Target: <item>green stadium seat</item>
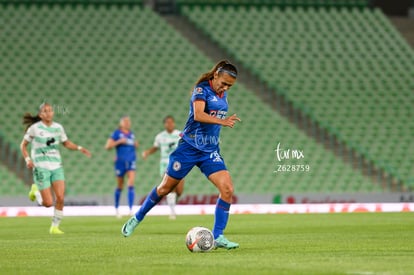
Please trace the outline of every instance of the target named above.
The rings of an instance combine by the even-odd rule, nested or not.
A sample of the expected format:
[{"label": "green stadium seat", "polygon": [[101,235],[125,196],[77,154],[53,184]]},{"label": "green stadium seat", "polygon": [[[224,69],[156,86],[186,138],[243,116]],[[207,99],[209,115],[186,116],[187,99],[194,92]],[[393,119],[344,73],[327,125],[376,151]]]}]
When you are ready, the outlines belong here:
[{"label": "green stadium seat", "polygon": [[[221,46],[230,52],[267,83],[303,109],[318,122],[332,129],[347,144],[358,144],[357,148],[364,148],[366,156],[370,155],[379,160],[387,159],[387,165],[393,166],[403,181],[407,181],[414,176],[411,167],[401,165],[404,154],[391,154],[397,147],[411,156],[406,162],[413,163],[414,152],[409,145],[413,134],[407,130],[409,122],[402,119],[395,111],[403,112],[407,118],[414,116],[414,109],[407,103],[414,100],[413,88],[414,80],[410,72],[414,71],[414,52],[379,9],[359,9],[364,5],[358,5],[351,9],[297,8],[260,7],[227,9],[216,7],[209,11],[198,6],[189,6],[182,9],[183,14]],[[231,37],[213,28],[219,21],[233,31]],[[382,131],[370,130],[372,125]]]},{"label": "green stadium seat", "polygon": [[[28,6],[0,5],[0,16],[13,30],[0,33],[0,53],[2,57],[0,71],[4,72],[0,97],[4,113],[13,117],[3,125],[9,141],[18,144],[22,137],[22,128],[16,127],[25,111],[35,112],[38,105],[45,99],[55,104],[56,120],[64,125],[70,139],[90,149],[93,155],[92,159],[84,158],[75,152],[62,151],[69,194],[111,194],[115,185],[112,163],[114,152],[105,152],[103,147],[109,135],[117,126],[120,116],[127,114],[131,116],[134,130],[141,144],[139,152],[152,145],[154,136],[162,129],[162,118],[169,113],[177,118],[177,127],[181,129],[187,116],[189,93],[198,73],[210,69],[213,63],[150,9],[138,6],[124,7],[98,7],[79,5]],[[331,97],[342,96],[354,105],[358,103],[342,87],[350,81],[340,65],[334,62],[337,52],[328,56],[318,50],[326,44],[312,40],[315,36],[321,40],[332,28],[338,37],[360,11],[343,11],[339,26],[331,17],[332,10],[277,8],[194,7],[182,9],[190,19],[206,26],[219,20],[238,34],[227,42],[229,49],[236,49],[239,58],[271,85],[281,87],[287,96],[316,119],[323,120],[334,129],[340,129],[326,114],[353,115],[353,108],[328,109],[335,102]],[[230,93],[231,107],[244,121],[233,129],[223,128],[222,152],[232,174],[237,193],[315,192],[326,191],[351,192],[380,192],[370,180],[356,171],[265,104],[251,91],[238,83]],[[302,148],[307,158],[280,164],[310,164],[310,172],[274,173],[278,163],[274,151],[278,142],[293,148]],[[138,194],[144,194],[159,181],[157,155],[145,161],[139,160],[136,183]],[[186,179],[186,194],[215,193],[215,189],[200,173],[192,171]],[[315,21],[318,26],[329,24],[322,34],[317,30],[306,32],[298,16],[309,26]],[[317,64],[311,58],[323,59],[326,72],[319,72],[314,68]],[[20,182],[14,191],[2,190],[7,194],[26,191],[26,187]],[[298,44],[304,38],[311,40],[306,50]],[[354,126],[353,131],[340,133],[349,138],[359,126]],[[354,125],[351,118],[342,120],[341,124]],[[389,86],[393,88],[393,76],[389,76]],[[325,112],[318,108],[324,99]],[[371,67],[366,66],[363,73],[369,74]],[[303,72],[302,67],[310,68],[311,72]],[[412,112],[407,111],[406,115],[408,122]],[[333,70],[339,70],[338,74],[327,74]],[[330,76],[320,83],[325,73]],[[62,112],[62,106],[67,107],[68,113]],[[302,72],[307,78],[297,78]],[[263,26],[264,32],[255,31]],[[279,33],[274,39],[274,29]],[[212,33],[208,33],[214,39],[218,38]],[[410,69],[411,63],[403,63]],[[369,21],[364,27],[370,29]],[[376,15],[369,20],[378,20]],[[385,92],[387,100],[392,98]],[[298,31],[292,34],[286,30]],[[311,57],[305,52],[311,50]],[[371,102],[369,96],[364,102]],[[374,108],[374,115],[380,112]],[[229,16],[222,15],[229,11]],[[271,60],[276,55],[277,61]]]},{"label": "green stadium seat", "polygon": [[0,185],[0,194],[5,195],[16,195],[18,196],[27,195],[27,193],[30,189],[30,187],[25,185],[24,182],[4,166],[0,166],[0,180],[3,184]]}]

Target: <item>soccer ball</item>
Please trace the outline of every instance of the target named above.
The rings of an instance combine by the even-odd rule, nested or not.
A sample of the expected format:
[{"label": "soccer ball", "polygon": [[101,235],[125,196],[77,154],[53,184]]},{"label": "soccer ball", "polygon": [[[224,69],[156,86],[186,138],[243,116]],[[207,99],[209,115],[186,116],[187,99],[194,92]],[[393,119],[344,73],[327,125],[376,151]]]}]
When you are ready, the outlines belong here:
[{"label": "soccer ball", "polygon": [[202,227],[192,227],[194,228],[190,229],[186,236],[186,245],[190,252],[206,252],[211,251],[214,247],[214,237],[212,233],[209,229]]}]

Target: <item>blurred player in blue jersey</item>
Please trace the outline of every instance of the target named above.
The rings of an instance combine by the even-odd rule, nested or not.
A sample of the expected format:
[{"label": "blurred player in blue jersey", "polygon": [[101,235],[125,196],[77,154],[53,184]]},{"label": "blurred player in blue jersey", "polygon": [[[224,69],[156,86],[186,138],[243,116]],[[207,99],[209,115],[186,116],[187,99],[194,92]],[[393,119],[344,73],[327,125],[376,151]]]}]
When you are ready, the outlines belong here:
[{"label": "blurred player in blue jersey", "polygon": [[127,175],[128,179],[128,204],[131,215],[135,197],[134,186],[136,163],[136,148],[138,147],[138,143],[135,139],[134,133],[130,130],[131,126],[131,119],[127,116],[125,116],[120,119],[119,129],[115,130],[107,141],[105,147],[105,149],[109,150],[115,147],[116,149],[115,170],[117,181],[117,187],[114,194],[116,214],[119,217],[121,217],[119,210],[119,203],[124,183],[124,176]]},{"label": "blurred player in blue jersey", "polygon": [[[143,159],[146,159],[149,155],[153,154],[158,150],[160,150],[160,174],[162,178],[165,173],[168,166],[170,154],[175,150],[178,144],[180,137],[181,132],[175,128],[175,121],[173,117],[169,115],[165,117],[163,121],[165,130],[157,134],[155,138],[153,146],[147,150],[144,151],[142,155]],[[184,179],[182,179],[178,185],[167,195],[167,202],[170,208],[170,219],[176,219],[175,207],[178,197],[182,194],[184,186]]]},{"label": "blurred player in blue jersey", "polygon": [[215,246],[219,248],[231,249],[239,247],[238,243],[229,241],[223,234],[228,221],[233,192],[233,184],[230,175],[220,154],[219,143],[220,128],[224,126],[232,128],[239,119],[236,114],[226,118],[228,109],[227,92],[235,82],[237,77],[237,70],[235,66],[224,60],[219,62],[208,72],[201,75],[192,93],[189,116],[177,148],[170,156],[166,173],[161,183],[150,192],[137,213],[130,218],[122,227],[121,232],[126,237],[130,236],[149,211],[166,195],[177,186],[182,179],[187,175],[194,166],[198,166],[201,171],[217,188],[220,194],[216,206],[213,230],[215,241]]}]

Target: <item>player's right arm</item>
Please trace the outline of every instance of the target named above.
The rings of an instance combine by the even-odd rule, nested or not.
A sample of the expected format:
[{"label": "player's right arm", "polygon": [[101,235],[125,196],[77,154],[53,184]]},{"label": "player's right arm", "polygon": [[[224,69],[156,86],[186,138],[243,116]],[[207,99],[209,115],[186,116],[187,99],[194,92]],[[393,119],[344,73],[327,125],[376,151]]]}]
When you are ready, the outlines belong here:
[{"label": "player's right arm", "polygon": [[32,159],[31,159],[29,154],[27,150],[27,146],[33,139],[35,135],[34,130],[34,129],[32,126],[27,129],[27,130],[20,145],[20,149],[25,160],[27,168],[31,169],[34,168],[34,164]]},{"label": "player's right arm", "polygon": [[109,138],[106,143],[105,145],[105,149],[108,150],[109,150],[121,144],[124,144],[128,141],[124,138],[121,138],[115,141],[114,139],[110,138]]},{"label": "player's right arm", "polygon": [[160,148],[161,144],[161,134],[163,133],[158,133],[160,134],[157,134],[154,140],[153,146],[150,148],[146,150],[142,153],[142,158],[145,160],[149,155],[153,154]]},{"label": "player's right arm", "polygon": [[30,143],[25,139],[23,139],[20,145],[20,147],[23,157],[25,160],[27,168],[32,169],[34,166],[33,161],[31,159],[27,150],[27,145]]}]

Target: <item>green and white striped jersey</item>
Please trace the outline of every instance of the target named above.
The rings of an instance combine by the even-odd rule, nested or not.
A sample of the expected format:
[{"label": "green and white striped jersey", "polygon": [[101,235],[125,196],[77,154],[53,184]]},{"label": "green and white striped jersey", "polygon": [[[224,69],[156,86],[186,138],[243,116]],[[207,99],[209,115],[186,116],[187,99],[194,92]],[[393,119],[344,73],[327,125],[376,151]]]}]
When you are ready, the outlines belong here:
[{"label": "green and white striped jersey", "polygon": [[178,144],[179,139],[181,138],[180,135],[181,132],[179,130],[175,130],[174,129],[172,133],[169,133],[165,130],[161,132],[155,137],[155,140],[153,146],[160,149],[160,165],[168,165],[169,160],[169,156],[176,148]]},{"label": "green and white striped jersey", "polygon": [[37,167],[42,168],[50,170],[54,170],[62,166],[62,161],[60,153],[58,149],[60,143],[67,141],[68,139],[63,127],[59,123],[53,122],[50,126],[46,126],[43,122],[40,121],[30,126],[26,133],[24,137],[25,140],[31,143],[31,157],[36,168]]}]

